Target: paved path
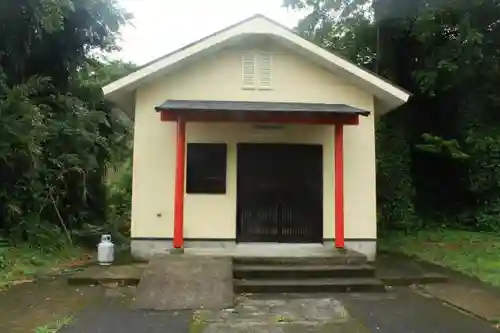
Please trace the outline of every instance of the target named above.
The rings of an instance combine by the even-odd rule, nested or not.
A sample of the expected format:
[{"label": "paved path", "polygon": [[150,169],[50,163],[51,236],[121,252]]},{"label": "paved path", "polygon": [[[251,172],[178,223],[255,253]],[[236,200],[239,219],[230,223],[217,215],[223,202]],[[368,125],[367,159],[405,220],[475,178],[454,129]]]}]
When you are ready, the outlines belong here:
[{"label": "paved path", "polygon": [[62,329],[57,333],[114,333],[118,332],[123,333],[189,333],[188,327],[192,316],[192,311],[178,312],[166,312],[144,311],[133,309],[133,299],[135,292],[135,288],[127,287],[111,287],[103,288],[95,287],[103,290],[103,296],[100,300],[74,316],[74,319],[70,325]]},{"label": "paved path", "polygon": [[[327,322],[325,310],[331,309],[332,318],[342,322],[341,317],[348,317],[344,325],[332,327],[331,333],[472,333],[498,333],[491,325],[448,306],[435,299],[418,294],[409,289],[401,288],[382,294],[361,294],[307,295],[302,296],[284,295],[253,297],[243,301],[245,308],[243,313],[238,307],[234,310],[212,313],[204,311],[200,313],[183,312],[169,313],[132,310],[127,303],[112,301],[85,309],[68,328],[63,329],[60,333],[114,333],[118,330],[122,333],[193,333],[193,320],[202,317],[204,324],[194,331],[198,333],[226,332],[237,333],[274,332],[278,333],[299,332],[323,333],[320,326],[311,326],[306,330],[301,326],[302,330],[296,331],[292,324],[294,320],[303,323],[305,318],[300,318],[306,311],[314,316],[315,307],[319,314],[314,323]],[[280,322],[284,325],[273,325],[273,330],[265,330],[266,325],[258,325],[258,321]],[[269,304],[277,304],[274,310],[270,310]],[[299,303],[306,305],[297,312]],[[254,319],[250,320],[252,312],[256,314]],[[284,308],[283,304],[293,304]],[[237,316],[240,312],[242,321]],[[298,296],[303,302],[297,301]]]},{"label": "paved path", "polygon": [[418,284],[427,277],[446,276],[449,280],[430,279],[436,282],[438,281],[442,283],[422,284],[419,289],[446,303],[451,304],[490,322],[498,322],[500,319],[500,289],[481,281],[475,277],[467,276],[459,272],[448,269],[434,264],[413,259],[401,254],[395,254],[384,253],[378,254],[376,265],[377,271],[385,281],[389,280],[389,286],[391,277],[396,277],[396,286],[399,275],[402,281],[411,279],[413,283]]},{"label": "paved path", "polygon": [[335,299],[334,295],[325,295],[321,297],[286,298],[278,296],[274,298],[260,299],[245,297],[240,297],[235,308],[221,311],[213,311],[201,310],[196,312],[195,316],[201,324],[199,326],[201,332],[206,333],[300,333],[333,333],[337,332],[354,333],[369,333],[357,319],[351,317],[341,302]]},{"label": "paved path", "polygon": [[370,332],[397,333],[499,333],[490,324],[450,307],[436,299],[417,294],[411,290],[406,289],[397,289],[393,292],[385,294],[352,294],[338,295],[338,299],[343,303],[352,316],[356,317],[366,325]]},{"label": "paved path", "polygon": [[30,283],[20,284],[0,293],[0,333],[29,333],[34,332],[35,328],[49,324],[73,313],[77,313],[88,307],[92,307],[94,303],[104,298],[101,288],[85,287],[71,287],[62,279],[57,280],[41,280],[35,283]]},{"label": "paved path", "polygon": [[449,304],[452,304],[457,307],[491,322],[497,322],[500,318],[500,302],[498,296],[485,289],[456,283],[440,283],[421,286],[421,290]]},{"label": "paved path", "polygon": [[191,317],[191,313],[175,313],[157,312],[133,310],[129,308],[117,306],[113,304],[90,308],[84,311],[76,317],[75,321],[67,327],[58,332],[61,333],[114,333],[118,332],[123,333],[189,333],[189,324]]}]

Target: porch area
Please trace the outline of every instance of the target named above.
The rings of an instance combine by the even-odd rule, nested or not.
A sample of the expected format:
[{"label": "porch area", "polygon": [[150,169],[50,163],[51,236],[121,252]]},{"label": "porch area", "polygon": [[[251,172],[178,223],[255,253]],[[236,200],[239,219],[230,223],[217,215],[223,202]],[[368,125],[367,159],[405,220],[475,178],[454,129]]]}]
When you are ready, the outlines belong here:
[{"label": "porch area", "polygon": [[320,244],[277,244],[247,243],[228,248],[186,247],[183,254],[176,254],[165,250],[154,255],[149,263],[141,263],[105,267],[93,266],[69,278],[70,284],[115,283],[122,285],[149,285],[150,281],[165,280],[165,285],[171,285],[172,281],[178,281],[178,287],[189,285],[185,290],[193,288],[211,289],[214,284],[226,292],[237,293],[295,293],[318,292],[375,291],[384,291],[384,283],[375,277],[375,268],[367,262],[366,256],[355,251],[340,249],[331,246],[327,247]]},{"label": "porch area", "polygon": [[[284,255],[293,257],[308,256],[330,257],[352,254],[348,251],[340,252],[334,249],[345,249],[344,158],[344,127],[359,125],[359,116],[368,116],[370,112],[342,104],[231,101],[190,100],[168,100],[155,108],[160,113],[162,122],[175,122],[175,177],[174,181],[172,247],[177,253],[240,257],[268,257]],[[193,185],[195,165],[194,160],[194,148],[206,149],[207,163],[219,155],[218,172],[204,176],[209,184],[206,189],[200,189]],[[288,126],[293,130],[285,130],[267,138],[252,138],[250,127],[260,129],[263,125],[280,128]],[[206,248],[198,244],[218,239],[233,244],[222,249]],[[227,123],[237,124],[225,135],[209,131],[213,123],[218,128]],[[218,208],[206,213],[203,217],[194,211],[203,206],[210,206]],[[210,229],[201,221],[211,214]],[[358,192],[357,184],[349,183],[350,188],[357,187],[352,193]],[[300,135],[301,129],[309,131],[307,135]],[[198,184],[203,177],[199,176],[195,178]],[[370,193],[371,187],[362,193]],[[348,204],[352,206],[355,202],[350,200]],[[208,148],[214,150],[208,155]],[[190,159],[190,148],[193,153]]]},{"label": "porch area", "polygon": [[241,243],[234,246],[225,248],[215,247],[187,247],[183,250],[185,255],[205,256],[214,257],[230,257],[234,259],[244,258],[269,259],[273,258],[286,260],[293,259],[300,260],[329,259],[340,262],[349,259],[367,259],[364,255],[358,252],[346,249],[339,249],[332,246],[325,246],[322,244],[304,244],[270,243]]}]

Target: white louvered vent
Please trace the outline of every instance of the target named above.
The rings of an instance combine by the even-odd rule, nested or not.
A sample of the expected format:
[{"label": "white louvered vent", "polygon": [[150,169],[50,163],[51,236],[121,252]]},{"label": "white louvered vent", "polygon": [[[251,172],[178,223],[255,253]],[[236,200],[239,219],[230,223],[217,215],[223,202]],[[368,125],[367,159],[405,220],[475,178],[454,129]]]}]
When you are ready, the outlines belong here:
[{"label": "white louvered vent", "polygon": [[272,89],[272,58],[271,54],[265,53],[249,52],[242,55],[242,83],[243,89],[247,89],[268,90]]},{"label": "white louvered vent", "polygon": [[270,54],[260,54],[257,56],[258,60],[258,88],[263,90],[272,89],[272,58]]},{"label": "white louvered vent", "polygon": [[255,55],[251,53],[245,53],[242,57],[242,73],[243,89],[256,89],[256,62]]}]

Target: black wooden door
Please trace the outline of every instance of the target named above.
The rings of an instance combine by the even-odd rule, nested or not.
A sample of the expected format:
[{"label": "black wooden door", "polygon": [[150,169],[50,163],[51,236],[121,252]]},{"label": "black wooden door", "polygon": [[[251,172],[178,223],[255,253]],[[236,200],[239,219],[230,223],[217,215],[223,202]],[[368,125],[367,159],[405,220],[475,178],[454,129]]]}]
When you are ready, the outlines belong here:
[{"label": "black wooden door", "polygon": [[322,177],[323,173],[322,158],[322,146],[314,145],[278,144],[238,144],[237,221],[237,242],[264,242],[303,243],[322,242]]}]

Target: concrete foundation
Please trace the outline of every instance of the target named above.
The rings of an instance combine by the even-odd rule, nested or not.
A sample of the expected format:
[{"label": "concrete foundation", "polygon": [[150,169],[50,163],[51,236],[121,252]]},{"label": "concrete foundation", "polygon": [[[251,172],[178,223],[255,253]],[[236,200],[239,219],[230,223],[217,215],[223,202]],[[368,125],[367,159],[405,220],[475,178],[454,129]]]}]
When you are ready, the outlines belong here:
[{"label": "concrete foundation", "polygon": [[[310,244],[259,243],[244,243],[238,244],[233,240],[224,241],[218,240],[193,241],[187,240],[185,243],[185,253],[189,254],[242,256],[330,256],[338,254],[333,241],[325,241],[324,243]],[[137,260],[148,261],[156,254],[167,254],[172,247],[172,242],[169,240],[153,240],[131,240],[131,246],[132,256]],[[365,255],[369,261],[374,261],[376,257],[376,240],[346,240],[346,249],[354,251]]]}]

